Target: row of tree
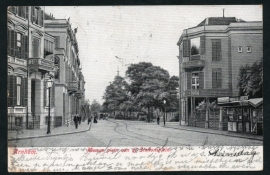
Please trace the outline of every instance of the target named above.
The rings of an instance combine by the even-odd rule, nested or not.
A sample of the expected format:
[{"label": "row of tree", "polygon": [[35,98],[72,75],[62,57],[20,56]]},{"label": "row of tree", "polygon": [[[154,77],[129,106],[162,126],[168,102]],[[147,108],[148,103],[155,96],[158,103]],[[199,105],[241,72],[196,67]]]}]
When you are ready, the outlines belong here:
[{"label": "row of tree", "polygon": [[163,110],[164,106],[163,101],[166,100],[167,111],[177,111],[178,107],[177,91],[179,78],[176,76],[170,76],[168,71],[158,66],[154,66],[152,63],[146,62],[141,62],[139,63],[130,65],[125,73],[126,77],[116,76],[113,82],[110,83],[106,88],[103,97],[104,101],[103,105],[103,111],[110,112],[120,111],[126,114],[130,113],[133,111],[139,112],[143,109],[147,109],[148,113],[147,114],[148,123],[150,120],[150,116],[152,109],[158,109]]}]

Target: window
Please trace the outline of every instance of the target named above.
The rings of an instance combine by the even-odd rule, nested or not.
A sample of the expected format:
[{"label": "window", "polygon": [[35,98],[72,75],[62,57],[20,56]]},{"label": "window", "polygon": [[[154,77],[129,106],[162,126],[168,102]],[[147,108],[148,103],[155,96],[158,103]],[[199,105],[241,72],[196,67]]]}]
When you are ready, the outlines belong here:
[{"label": "window", "polygon": [[248,53],[252,52],[252,47],[251,46],[247,46],[247,52],[250,52]]},{"label": "window", "polygon": [[21,56],[22,46],[22,34],[18,33],[17,32],[16,46],[17,50],[16,51],[16,56],[19,58],[21,58],[22,54]]},{"label": "window", "polygon": [[195,38],[190,40],[191,44],[190,53],[192,55],[199,55],[200,53],[200,38]]},{"label": "window", "polygon": [[33,57],[38,58],[40,57],[40,40],[39,39],[34,37],[33,40],[32,44],[33,52]]},{"label": "window", "polygon": [[220,68],[214,68],[216,69],[212,69],[212,89],[222,88],[222,69]]},{"label": "window", "polygon": [[17,77],[17,105],[22,105],[20,104],[21,100],[20,98],[21,96],[21,92],[20,94],[21,90],[21,77]]},{"label": "window", "polygon": [[212,61],[220,61],[221,59],[221,40],[219,39],[213,39],[212,42]]},{"label": "window", "polygon": [[32,7],[32,23],[40,26],[43,26],[43,11],[38,7]]},{"label": "window", "polygon": [[196,73],[192,73],[192,82],[191,83],[192,89],[199,89],[199,74],[197,71]]},{"label": "window", "polygon": [[241,53],[243,48],[241,47],[243,46],[238,46],[238,52]]},{"label": "window", "polygon": [[183,40],[183,57],[189,57],[190,53],[190,40]]}]

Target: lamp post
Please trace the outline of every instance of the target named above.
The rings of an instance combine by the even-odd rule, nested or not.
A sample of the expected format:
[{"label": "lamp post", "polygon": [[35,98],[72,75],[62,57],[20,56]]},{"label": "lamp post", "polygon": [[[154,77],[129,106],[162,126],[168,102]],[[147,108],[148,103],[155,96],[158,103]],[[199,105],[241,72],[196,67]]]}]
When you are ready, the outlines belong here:
[{"label": "lamp post", "polygon": [[47,131],[47,135],[48,134],[52,133],[50,131],[50,122],[51,124],[50,117],[50,90],[52,86],[53,82],[50,78],[47,82],[47,86],[49,91],[49,97],[48,101],[49,99],[49,103],[48,118]]},{"label": "lamp post", "polygon": [[163,104],[164,102],[165,109],[164,118],[163,116],[164,125],[165,127],[165,121],[166,109],[166,100],[164,98]]}]

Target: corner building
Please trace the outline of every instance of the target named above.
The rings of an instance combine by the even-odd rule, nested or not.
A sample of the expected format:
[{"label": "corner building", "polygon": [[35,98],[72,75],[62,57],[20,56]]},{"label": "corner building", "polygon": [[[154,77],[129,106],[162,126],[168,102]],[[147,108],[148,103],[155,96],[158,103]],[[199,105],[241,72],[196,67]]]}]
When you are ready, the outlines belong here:
[{"label": "corner building", "polygon": [[209,119],[206,119],[205,115],[200,115],[200,112],[195,110],[197,105],[204,100],[210,102],[217,101],[217,97],[235,97],[239,96],[238,77],[240,67],[248,64],[252,64],[256,61],[262,59],[263,55],[263,29],[261,21],[248,22],[231,17],[211,17],[204,19],[199,25],[184,30],[177,44],[179,47],[179,73],[180,81],[179,85],[180,103],[181,124],[201,127],[226,130],[226,119],[222,118],[221,109],[211,114]]}]

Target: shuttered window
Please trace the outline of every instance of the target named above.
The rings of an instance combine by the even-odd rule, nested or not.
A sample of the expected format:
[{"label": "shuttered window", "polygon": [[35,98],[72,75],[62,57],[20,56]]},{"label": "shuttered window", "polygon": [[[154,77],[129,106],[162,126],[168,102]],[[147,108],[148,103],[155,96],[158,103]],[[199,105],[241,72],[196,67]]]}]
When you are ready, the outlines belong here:
[{"label": "shuttered window", "polygon": [[23,51],[24,50],[23,54],[25,55],[21,56],[26,59],[28,58],[28,36],[26,35],[23,36],[24,40],[23,38],[24,43],[23,41],[23,49],[24,47]]},{"label": "shuttered window", "polygon": [[221,40],[219,39],[213,39],[212,42],[212,61],[220,61],[221,59]]},{"label": "shuttered window", "polygon": [[200,89],[204,89],[204,72],[199,72],[199,81]]},{"label": "shuttered window", "polygon": [[205,36],[201,36],[200,39],[200,54],[204,54],[205,52]]},{"label": "shuttered window", "polygon": [[14,41],[18,40],[16,39],[17,37],[16,32],[13,30],[11,30],[10,33],[10,54],[11,56],[15,56],[16,46],[15,44],[17,43]]},{"label": "shuttered window", "polygon": [[222,69],[220,68],[214,68],[216,69],[212,69],[212,89],[222,88]]},{"label": "shuttered window", "polygon": [[22,78],[21,77],[17,77],[16,81],[17,79],[17,101],[16,105],[21,105],[21,82]]},{"label": "shuttered window", "polygon": [[191,72],[187,72],[187,89],[191,89]]},{"label": "shuttered window", "polygon": [[189,57],[190,55],[190,40],[183,40],[183,57]]},{"label": "shuttered window", "polygon": [[27,105],[28,91],[28,82],[27,78],[23,78],[22,81],[22,87],[21,85],[22,88],[21,93],[22,95],[21,96],[22,106],[26,107]]},{"label": "shuttered window", "polygon": [[40,26],[43,26],[44,17],[42,16],[44,16],[44,12],[39,8],[37,7],[33,7],[33,5],[31,9],[32,13],[31,17],[32,19],[32,23]]},{"label": "shuttered window", "polygon": [[11,55],[11,50],[10,52],[11,44],[11,31],[8,27],[7,34],[7,51],[8,55]]},{"label": "shuttered window", "polygon": [[17,91],[16,86],[16,76],[13,75],[9,75],[8,78],[8,107],[14,107],[16,104]]},{"label": "shuttered window", "polygon": [[33,38],[32,46],[33,50],[33,57],[38,58],[40,57],[40,53],[39,55],[40,51],[40,40],[37,38]]}]

